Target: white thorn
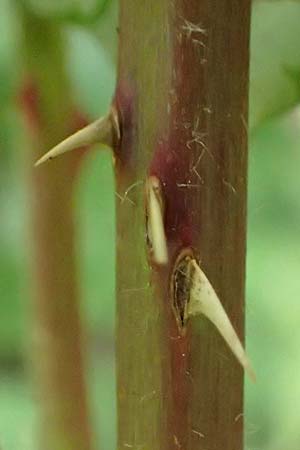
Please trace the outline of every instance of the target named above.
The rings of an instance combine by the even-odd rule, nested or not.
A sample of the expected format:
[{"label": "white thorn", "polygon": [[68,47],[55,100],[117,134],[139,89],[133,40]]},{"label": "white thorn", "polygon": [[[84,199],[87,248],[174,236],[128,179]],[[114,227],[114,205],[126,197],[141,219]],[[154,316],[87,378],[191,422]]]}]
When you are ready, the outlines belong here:
[{"label": "white thorn", "polygon": [[87,146],[99,143],[112,147],[114,133],[116,134],[116,138],[119,139],[120,133],[116,113],[114,109],[112,108],[110,113],[106,116],[98,119],[65,139],[40,158],[34,165],[37,166],[64,153]]},{"label": "white thorn", "polygon": [[204,273],[197,263],[195,259],[191,259],[191,263],[194,269],[191,275],[191,283],[190,298],[187,313],[188,317],[200,314],[205,315],[216,327],[226,342],[233,353],[253,382],[256,382],[256,376],[254,371],[242,345],[233,327],[223,306],[214,289]]},{"label": "white thorn", "polygon": [[168,253],[164,225],[164,220],[163,216],[164,211],[162,194],[160,182],[156,176],[150,176],[147,181],[147,200],[148,222],[148,236],[151,242],[154,261],[158,264],[165,265],[168,261]]}]

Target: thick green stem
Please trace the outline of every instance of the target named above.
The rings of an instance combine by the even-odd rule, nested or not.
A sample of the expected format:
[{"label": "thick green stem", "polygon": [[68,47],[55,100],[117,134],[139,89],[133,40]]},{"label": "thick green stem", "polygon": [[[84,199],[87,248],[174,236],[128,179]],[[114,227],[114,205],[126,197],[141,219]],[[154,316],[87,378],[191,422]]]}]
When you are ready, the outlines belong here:
[{"label": "thick green stem", "polygon": [[54,162],[38,169],[33,169],[33,164],[37,157],[70,133],[74,110],[70,100],[69,86],[64,67],[63,37],[61,30],[55,23],[35,17],[31,12],[22,9],[23,34],[22,39],[27,81],[28,85],[23,101],[30,131],[30,143],[31,151],[28,157],[30,168],[32,228],[33,278],[32,328],[34,337],[32,354],[35,373],[35,384],[41,415],[39,448],[53,450],[87,450],[92,448],[84,380],[82,336],[80,321],[78,292],[76,277],[72,197],[73,193],[75,161],[73,155]]},{"label": "thick green stem", "polygon": [[[150,0],[120,0],[120,49],[118,82],[116,101],[121,117],[122,143],[118,152],[117,189],[121,199],[117,207],[118,258],[117,277],[117,316],[118,424],[119,428],[118,449],[193,450],[241,450],[243,446],[243,372],[214,327],[203,317],[190,318],[184,335],[175,318],[171,286],[175,262],[182,251],[192,252],[211,281],[240,337],[243,337],[245,266],[247,150],[248,59],[250,0]],[[161,180],[165,202],[165,225],[169,258],[168,266],[160,267],[153,263],[146,240],[145,181],[150,174]]]}]

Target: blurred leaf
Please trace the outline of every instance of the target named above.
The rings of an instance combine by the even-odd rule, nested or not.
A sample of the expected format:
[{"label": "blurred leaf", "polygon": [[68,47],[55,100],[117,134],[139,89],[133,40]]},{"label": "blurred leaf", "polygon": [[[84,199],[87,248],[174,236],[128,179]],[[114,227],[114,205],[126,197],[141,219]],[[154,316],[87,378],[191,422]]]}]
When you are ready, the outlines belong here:
[{"label": "blurred leaf", "polygon": [[110,1],[111,0],[23,0],[36,14],[62,20],[80,23],[94,23],[101,15]]},{"label": "blurred leaf", "polygon": [[37,411],[32,398],[27,381],[25,381],[22,373],[12,376],[12,374],[5,374],[0,372],[0,396],[1,400],[0,421],[0,445],[1,450],[32,450],[36,448],[34,441],[35,429],[37,418]]},{"label": "blurred leaf", "polygon": [[97,149],[87,157],[79,177],[76,195],[78,254],[78,260],[80,271],[81,294],[83,301],[83,311],[93,335],[111,336],[114,322],[115,298],[115,212],[114,208],[115,196],[114,178],[111,154],[107,151]]},{"label": "blurred leaf", "polygon": [[27,262],[26,257],[26,243],[27,241],[26,226],[27,217],[24,205],[26,204],[26,196],[21,184],[24,180],[17,166],[17,162],[12,159],[5,160],[5,165],[2,169],[0,187],[0,291],[1,306],[0,325],[0,358],[7,360],[14,360],[20,358],[24,349],[22,345],[24,341],[24,314],[26,307],[26,301],[28,293],[25,287],[27,274],[26,267]]},{"label": "blurred leaf", "polygon": [[261,1],[253,3],[252,24],[251,51],[250,90],[250,124],[252,129],[268,118],[282,113],[296,105],[300,99],[300,14],[300,2],[284,2]]},{"label": "blurred leaf", "polygon": [[256,386],[246,383],[246,449],[282,450],[281,449],[295,450],[299,448],[299,408],[295,401],[299,396],[299,342],[300,338],[299,323],[300,306],[299,302],[300,282],[299,276],[300,252],[299,234],[300,226],[299,198],[300,192],[299,174],[300,156],[300,130],[299,111],[294,111],[288,115],[271,120],[255,130],[251,137],[249,192],[247,271],[247,347],[257,373],[258,382]]},{"label": "blurred leaf", "polygon": [[67,32],[68,40],[67,68],[71,84],[76,95],[77,102],[83,107],[83,110],[96,118],[101,115],[106,113],[113,95],[115,83],[115,69],[112,62],[103,48],[101,42],[88,30],[73,27]]},{"label": "blurred leaf", "polygon": [[118,48],[118,32],[117,34],[119,15],[119,4],[118,0],[110,0],[108,7],[104,11],[99,22],[97,22],[97,25],[94,30],[97,37],[101,42],[101,44],[107,55],[115,64],[117,60]]},{"label": "blurred leaf", "polygon": [[93,428],[96,432],[96,442],[100,444],[96,448],[108,450],[112,450],[117,448],[117,425],[116,421],[117,417],[116,404],[116,381],[115,360],[113,350],[105,351],[99,344],[97,350],[92,352],[89,364],[88,377],[90,390],[90,401],[92,412]]},{"label": "blurred leaf", "polygon": [[17,50],[15,42],[16,40],[16,29],[17,23],[16,18],[13,13],[14,12],[11,3],[7,0],[1,0],[0,28],[2,33],[0,44],[0,113],[8,107],[12,99],[14,84],[16,81],[18,72],[17,67]]}]

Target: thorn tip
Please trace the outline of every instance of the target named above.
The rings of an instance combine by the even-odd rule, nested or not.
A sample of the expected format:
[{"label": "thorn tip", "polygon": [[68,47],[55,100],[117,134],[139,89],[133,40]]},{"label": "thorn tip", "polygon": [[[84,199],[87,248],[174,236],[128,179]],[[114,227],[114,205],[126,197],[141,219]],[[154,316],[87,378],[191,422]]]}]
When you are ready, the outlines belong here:
[{"label": "thorn tip", "polygon": [[114,107],[112,107],[110,113],[106,116],[98,119],[65,139],[41,157],[34,165],[36,167],[64,153],[88,146],[98,143],[113,147],[115,135],[118,140],[120,138],[120,134],[117,113]]},{"label": "thorn tip", "polygon": [[203,314],[213,323],[220,333],[235,356],[249,376],[252,381],[255,382],[256,376],[254,371],[238,336],[235,331],[229,318],[224,308],[213,287],[195,259],[191,259],[191,263],[193,267],[193,271],[191,283],[190,300],[188,311],[188,316]]}]

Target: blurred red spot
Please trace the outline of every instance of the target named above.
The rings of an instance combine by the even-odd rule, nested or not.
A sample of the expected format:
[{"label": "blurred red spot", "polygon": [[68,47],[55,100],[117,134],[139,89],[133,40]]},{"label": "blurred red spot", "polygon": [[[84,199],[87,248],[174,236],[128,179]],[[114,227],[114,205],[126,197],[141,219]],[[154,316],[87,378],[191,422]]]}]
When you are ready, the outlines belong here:
[{"label": "blurred red spot", "polygon": [[39,106],[39,98],[38,91],[37,87],[33,81],[28,79],[23,84],[21,88],[20,93],[18,97],[18,102],[25,116],[25,119],[29,128],[35,132],[39,129],[40,125],[40,118],[38,104]]}]

